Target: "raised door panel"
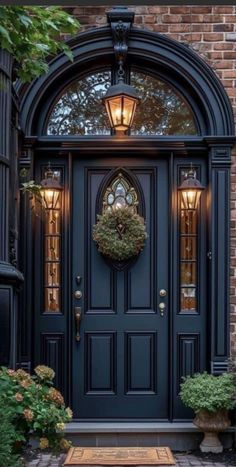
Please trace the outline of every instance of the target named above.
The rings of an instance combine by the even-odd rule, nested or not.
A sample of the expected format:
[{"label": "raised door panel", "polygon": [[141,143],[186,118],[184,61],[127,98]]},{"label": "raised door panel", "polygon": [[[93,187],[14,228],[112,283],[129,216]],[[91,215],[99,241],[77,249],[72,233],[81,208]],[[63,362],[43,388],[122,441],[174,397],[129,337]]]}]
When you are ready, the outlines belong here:
[{"label": "raised door panel", "polygon": [[157,333],[151,332],[150,333],[144,332],[126,333],[126,348],[124,353],[125,357],[126,387],[126,394],[138,393],[143,394],[152,393],[156,393],[157,369],[156,364],[157,344]]}]

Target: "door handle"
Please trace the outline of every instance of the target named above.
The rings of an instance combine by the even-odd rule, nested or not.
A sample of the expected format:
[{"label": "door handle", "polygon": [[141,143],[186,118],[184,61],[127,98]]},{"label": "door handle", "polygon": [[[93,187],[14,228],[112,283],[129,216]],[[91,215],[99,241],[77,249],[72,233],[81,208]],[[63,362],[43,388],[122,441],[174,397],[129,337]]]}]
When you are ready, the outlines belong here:
[{"label": "door handle", "polygon": [[75,307],[75,312],[74,316],[75,320],[75,338],[77,342],[79,342],[81,337],[80,334],[80,327],[82,316],[82,312],[81,307]]},{"label": "door handle", "polygon": [[159,304],[160,314],[162,318],[164,315],[164,311],[166,307],[165,303],[162,302],[160,303]]}]

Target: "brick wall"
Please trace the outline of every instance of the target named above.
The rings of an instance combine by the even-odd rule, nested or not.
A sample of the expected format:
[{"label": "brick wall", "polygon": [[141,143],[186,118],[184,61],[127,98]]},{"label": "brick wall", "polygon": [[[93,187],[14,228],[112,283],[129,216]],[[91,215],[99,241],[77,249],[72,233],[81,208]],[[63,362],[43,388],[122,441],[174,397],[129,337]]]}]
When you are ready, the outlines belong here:
[{"label": "brick wall", "polygon": [[[236,120],[236,6],[140,6],[129,5],[129,9],[135,12],[135,26],[166,35],[169,37],[178,41],[187,43],[208,63],[218,76],[222,82],[231,100]],[[231,198],[231,315],[231,344],[232,354],[236,361],[236,149],[233,156],[233,162],[231,176],[232,189]],[[111,10],[110,6],[101,6],[97,7],[71,7],[65,8],[79,19],[81,26],[81,31],[93,27],[100,27],[105,25],[107,21],[106,16],[106,11]]]}]

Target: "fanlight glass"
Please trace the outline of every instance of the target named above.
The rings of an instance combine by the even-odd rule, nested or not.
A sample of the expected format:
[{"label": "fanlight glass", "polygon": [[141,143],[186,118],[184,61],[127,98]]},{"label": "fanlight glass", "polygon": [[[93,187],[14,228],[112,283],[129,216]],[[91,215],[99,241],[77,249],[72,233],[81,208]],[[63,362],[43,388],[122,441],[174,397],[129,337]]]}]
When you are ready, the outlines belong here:
[{"label": "fanlight glass", "polygon": [[198,131],[193,112],[190,106],[181,94],[171,85],[164,81],[149,74],[132,69],[130,75],[130,85],[137,91],[137,95],[141,98],[139,105],[134,101],[130,102],[127,96],[120,96],[116,99],[109,100],[107,104],[109,109],[102,105],[102,100],[113,83],[111,79],[111,71],[107,70],[91,73],[71,83],[61,94],[53,106],[47,122],[47,135],[111,135],[111,126],[117,128],[123,125],[125,131],[131,124],[131,134],[136,135],[197,135]]},{"label": "fanlight glass", "polygon": [[148,74],[137,71],[132,71],[130,83],[136,89],[138,94],[141,99],[139,105],[136,109],[131,130],[131,134],[136,135],[197,135],[198,131],[192,110],[185,99],[178,92],[174,87],[167,83]]},{"label": "fanlight glass", "polygon": [[105,71],[87,75],[81,79],[75,81],[66,88],[61,96],[54,106],[48,120],[47,135],[91,135],[110,134],[110,126],[108,117],[105,108],[101,103],[101,99],[106,93],[111,84],[111,71]]}]

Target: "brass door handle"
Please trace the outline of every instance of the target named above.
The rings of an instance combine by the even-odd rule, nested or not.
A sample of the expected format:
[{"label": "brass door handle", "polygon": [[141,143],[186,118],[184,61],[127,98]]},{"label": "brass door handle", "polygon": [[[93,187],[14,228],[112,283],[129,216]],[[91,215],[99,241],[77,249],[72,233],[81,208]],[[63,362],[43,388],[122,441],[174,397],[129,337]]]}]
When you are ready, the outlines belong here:
[{"label": "brass door handle", "polygon": [[159,304],[160,314],[162,318],[164,315],[164,311],[166,307],[165,303],[162,302],[160,303]]},{"label": "brass door handle", "polygon": [[75,332],[76,330],[75,337],[76,341],[79,342],[81,337],[80,334],[80,325],[82,317],[82,312],[81,307],[75,307],[75,316],[74,314],[75,320]]}]

